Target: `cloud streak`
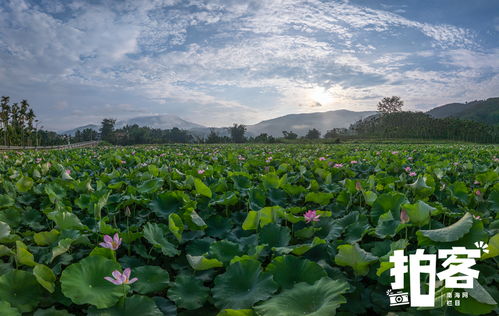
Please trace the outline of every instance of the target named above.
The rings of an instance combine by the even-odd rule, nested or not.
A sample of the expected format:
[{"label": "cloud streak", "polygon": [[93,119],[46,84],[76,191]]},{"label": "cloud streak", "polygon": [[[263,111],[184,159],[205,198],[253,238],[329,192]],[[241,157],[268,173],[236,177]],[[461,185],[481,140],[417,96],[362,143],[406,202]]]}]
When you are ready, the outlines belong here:
[{"label": "cloud streak", "polygon": [[[97,122],[102,116],[111,114],[120,119],[153,113],[171,113],[202,124],[221,126],[235,122],[252,123],[277,115],[347,108],[354,110],[371,110],[382,95],[400,95],[412,109],[425,109],[441,103],[493,96],[498,87],[499,42],[489,42],[483,47],[483,39],[473,25],[459,26],[444,20],[437,23],[410,16],[415,8],[396,6],[369,7],[349,1],[290,0],[268,1],[179,1],[175,0],[107,1],[100,3],[81,1],[44,1],[11,0],[0,3],[0,92],[16,98],[29,98],[46,127],[61,129]],[[496,32],[497,20],[491,19],[489,32]],[[330,96],[318,95],[319,90]]]}]

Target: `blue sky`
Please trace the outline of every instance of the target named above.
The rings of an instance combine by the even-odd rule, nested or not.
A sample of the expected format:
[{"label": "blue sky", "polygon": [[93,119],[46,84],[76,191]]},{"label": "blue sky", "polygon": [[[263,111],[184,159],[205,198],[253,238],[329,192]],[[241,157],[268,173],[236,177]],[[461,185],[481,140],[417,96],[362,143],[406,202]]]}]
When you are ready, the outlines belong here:
[{"label": "blue sky", "polygon": [[122,119],[145,115],[169,113],[206,126],[225,126],[237,123],[251,124],[280,115],[341,109],[374,110],[378,101],[384,96],[399,95],[405,101],[407,110],[427,110],[437,105],[499,96],[499,0],[425,0],[395,1],[353,0],[349,1],[291,0],[215,0],[211,1],[193,0],[86,0],[2,0],[0,4],[0,95],[10,95],[13,100],[28,99],[46,128],[58,130],[99,122],[104,116]]}]

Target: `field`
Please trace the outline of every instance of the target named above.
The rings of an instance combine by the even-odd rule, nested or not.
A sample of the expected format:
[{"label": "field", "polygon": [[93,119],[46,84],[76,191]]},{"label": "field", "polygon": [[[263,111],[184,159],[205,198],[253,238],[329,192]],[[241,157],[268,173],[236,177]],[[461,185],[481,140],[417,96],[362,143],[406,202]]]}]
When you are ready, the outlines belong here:
[{"label": "field", "polygon": [[[306,315],[320,316],[368,314],[429,315],[494,314],[498,312],[499,200],[499,151],[497,146],[459,145],[360,144],[336,145],[233,145],[113,147],[37,152],[32,151],[0,153],[0,315],[182,315],[283,316]],[[487,242],[489,253],[483,252],[473,267],[481,272],[467,298],[462,298],[459,306],[446,307],[445,298],[450,290],[437,281],[435,308],[419,309],[407,306],[390,307],[387,293],[391,282],[389,257],[397,249],[409,254],[420,248],[429,253],[458,246],[474,249],[477,241]],[[131,268],[131,274],[114,272],[126,269]]]}]

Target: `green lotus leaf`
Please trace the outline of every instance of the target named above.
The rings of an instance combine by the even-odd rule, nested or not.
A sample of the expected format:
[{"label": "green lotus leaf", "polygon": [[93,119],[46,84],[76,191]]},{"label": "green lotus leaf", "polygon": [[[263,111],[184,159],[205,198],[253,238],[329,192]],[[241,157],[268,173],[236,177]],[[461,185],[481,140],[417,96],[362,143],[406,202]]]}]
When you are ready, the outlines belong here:
[{"label": "green lotus leaf", "polygon": [[158,266],[142,266],[133,269],[134,277],[138,277],[138,281],[133,284],[132,287],[135,291],[141,294],[147,294],[156,292],[160,291],[164,289],[168,286],[169,282],[169,273],[165,270]]},{"label": "green lotus leaf", "polygon": [[62,273],[60,281],[61,283],[62,293],[76,304],[89,304],[94,305],[98,308],[105,308],[113,306],[123,295],[123,286],[118,286],[104,279],[104,277],[110,276],[114,270],[120,270],[121,268],[119,264],[113,261],[100,256],[92,256],[81,260],[80,262],[69,265]]},{"label": "green lotus leaf", "polygon": [[271,273],[275,282],[279,284],[284,289],[292,288],[296,283],[305,282],[312,284],[316,281],[327,275],[323,268],[313,261],[292,256],[287,255],[274,258],[271,263],[267,266],[266,271]]},{"label": "green lotus leaf", "polygon": [[284,247],[276,247],[272,248],[272,250],[279,254],[287,254],[292,253],[299,256],[302,255],[307,252],[311,249],[317,246],[322,244],[326,244],[326,241],[318,237],[314,237],[314,238],[310,244],[302,244]]},{"label": "green lotus leaf", "polygon": [[4,316],[21,316],[21,313],[15,308],[11,306],[8,302],[4,301],[0,301],[0,314]]},{"label": "green lotus leaf", "polygon": [[21,270],[12,270],[0,276],[0,300],[7,302],[13,307],[19,310],[20,312],[25,313],[31,312],[39,303],[41,294],[41,288],[32,274]]},{"label": "green lotus leaf", "polygon": [[355,274],[363,276],[367,274],[369,270],[369,265],[377,261],[378,257],[375,256],[368,252],[364,250],[356,243],[353,245],[347,244],[338,246],[338,253],[335,257],[335,263],[340,266],[349,266],[353,268]]},{"label": "green lotus leaf", "polygon": [[212,197],[212,193],[210,188],[205,184],[203,183],[201,179],[197,178],[194,178],[194,184],[196,191],[197,194],[210,198]]},{"label": "green lotus leaf", "polygon": [[155,247],[160,248],[162,253],[167,256],[172,257],[177,255],[180,253],[173,244],[166,239],[164,230],[157,224],[148,222],[144,227],[144,237]]},{"label": "green lotus leaf", "polygon": [[404,194],[396,192],[390,192],[379,195],[375,202],[373,204],[371,213],[371,217],[373,222],[377,222],[379,216],[389,211],[390,211],[395,218],[399,211],[400,211],[401,205],[408,202],[407,198]]},{"label": "green lotus leaf", "polygon": [[170,231],[177,239],[180,243],[182,240],[182,233],[184,229],[184,225],[180,216],[174,213],[173,213],[169,215],[168,220],[168,226]]},{"label": "green lotus leaf", "polygon": [[52,261],[58,256],[67,252],[69,249],[74,240],[70,238],[66,238],[59,241],[57,246],[52,249],[52,254],[51,261]]},{"label": "green lotus leaf", "polygon": [[33,187],[34,181],[29,177],[23,176],[23,177],[19,179],[16,183],[16,187],[18,191],[19,192],[23,193],[27,192]]},{"label": "green lotus leaf", "polygon": [[69,311],[63,310],[59,310],[54,307],[52,307],[48,309],[39,309],[32,315],[35,316],[74,316],[74,314],[67,312]]},{"label": "green lotus leaf", "polygon": [[54,283],[56,279],[56,277],[53,271],[48,267],[42,264],[36,264],[36,265],[33,269],[33,274],[40,285],[42,285],[45,289],[51,293],[55,292],[55,285]]},{"label": "green lotus leaf", "polygon": [[489,252],[487,253],[484,252],[481,257],[482,261],[483,259],[492,258],[499,255],[499,232],[492,237],[489,240],[487,244],[488,244],[488,248]]},{"label": "green lotus leaf", "polygon": [[18,240],[17,242],[16,240],[16,259],[19,264],[21,264],[32,267],[36,265],[36,263],[34,260],[34,256],[28,251],[27,247],[23,242]]},{"label": "green lotus leaf", "polygon": [[427,176],[423,177],[422,176],[418,176],[417,180],[413,183],[408,185],[413,191],[416,195],[417,197],[422,198],[430,196],[433,193],[434,189],[431,185],[430,187],[427,182],[428,182],[432,181],[431,176]]},{"label": "green lotus leaf", "polygon": [[210,247],[209,252],[212,257],[214,257],[223,263],[226,264],[231,261],[233,257],[238,256],[243,254],[240,248],[240,245],[230,241],[226,240],[222,240],[211,244]]},{"label": "green lotus leaf", "polygon": [[259,244],[266,244],[270,247],[283,247],[288,245],[291,238],[290,233],[290,229],[287,227],[274,224],[269,224],[262,228],[262,229],[259,233]]},{"label": "green lotus leaf", "polygon": [[418,226],[423,226],[429,223],[431,217],[431,213],[435,211],[436,209],[422,201],[419,201],[413,204],[405,204],[401,207],[406,210],[410,220],[410,223],[414,224]]},{"label": "green lotus leaf", "polygon": [[403,227],[399,218],[394,218],[391,211],[386,213],[379,215],[378,223],[375,229],[376,235],[381,238],[385,238],[392,237]]},{"label": "green lotus leaf", "polygon": [[11,196],[4,194],[0,194],[0,209],[6,208],[14,206],[15,202],[14,198],[11,197]]},{"label": "green lotus leaf", "polygon": [[223,267],[224,264],[220,261],[216,259],[210,259],[206,258],[203,256],[192,256],[188,254],[186,256],[189,264],[194,270],[199,271],[206,270],[218,267]]},{"label": "green lotus leaf", "polygon": [[7,223],[0,221],[0,239],[1,239],[10,235],[10,227]]},{"label": "green lotus leaf", "polygon": [[473,218],[470,213],[466,213],[462,218],[453,224],[449,226],[443,228],[432,230],[418,230],[417,234],[428,238],[433,241],[438,242],[452,242],[457,240],[462,237],[469,232],[473,224]]},{"label": "green lotus leaf", "polygon": [[156,296],[152,298],[164,316],[177,316],[177,308],[175,304],[171,301],[163,297]]},{"label": "green lotus leaf", "polygon": [[455,307],[458,311],[464,314],[473,315],[479,315],[486,314],[490,313],[493,309],[497,308],[497,303],[494,299],[484,287],[475,279],[473,279],[473,284],[472,288],[466,290],[469,294],[469,298],[461,298],[460,302],[460,306]]},{"label": "green lotus leaf", "polygon": [[302,316],[306,315],[315,316],[332,316],[336,314],[336,310],[342,304],[347,302],[343,295],[349,288],[348,283],[342,280],[332,280],[326,277],[320,279],[312,285],[305,283],[298,283],[293,288],[284,291],[278,295],[273,297],[267,301],[255,307],[257,314],[263,316]]},{"label": "green lotus leaf", "polygon": [[96,309],[95,307],[91,307],[88,311],[88,316],[125,316],[129,315],[146,316],[162,316],[164,315],[159,309],[153,299],[146,296],[135,295],[127,298],[125,300],[110,308],[104,309]]},{"label": "green lotus leaf", "polygon": [[158,190],[162,187],[163,183],[163,180],[161,179],[150,179],[152,180],[147,180],[142,183],[141,185],[137,187],[138,192],[142,193],[143,194],[152,193]]},{"label": "green lotus leaf", "polygon": [[468,190],[468,188],[464,182],[459,181],[449,185],[448,189],[450,193],[453,198],[454,199],[460,202],[465,205],[467,205],[469,201]]},{"label": "green lotus leaf", "polygon": [[251,309],[243,309],[239,310],[231,309],[225,309],[221,311],[215,316],[255,316],[255,312]]},{"label": "green lotus leaf", "polygon": [[203,306],[209,295],[209,289],[203,285],[202,281],[190,275],[182,274],[176,277],[175,281],[172,285],[167,294],[168,298],[174,302],[179,307],[191,310],[197,309]]},{"label": "green lotus leaf", "polygon": [[33,234],[34,242],[39,246],[47,246],[55,242],[60,234],[59,230],[53,229],[50,231],[45,231]]},{"label": "green lotus leaf", "polygon": [[215,285],[212,290],[215,306],[221,309],[245,309],[249,308],[258,302],[267,299],[276,291],[278,286],[272,279],[272,275],[268,272],[263,272],[258,261],[252,260],[243,260],[235,263],[229,266],[224,274],[217,276],[214,281]]},{"label": "green lotus leaf", "polygon": [[108,259],[114,260],[115,256],[114,251],[111,249],[98,246],[99,247],[95,247],[90,253],[89,256],[102,256]]},{"label": "green lotus leaf", "polygon": [[164,219],[168,219],[168,217],[171,213],[179,211],[190,199],[184,192],[180,191],[176,191],[172,192],[167,192],[159,194],[156,199],[152,201],[149,205],[152,211],[159,217]]},{"label": "green lotus leaf", "polygon": [[77,229],[83,227],[83,225],[80,220],[74,213],[54,211],[48,214],[47,217],[55,222],[57,226],[58,226],[60,230],[71,229]]},{"label": "green lotus leaf", "polygon": [[312,202],[322,206],[328,205],[333,197],[333,193],[319,192],[309,192],[305,197],[305,202]]}]

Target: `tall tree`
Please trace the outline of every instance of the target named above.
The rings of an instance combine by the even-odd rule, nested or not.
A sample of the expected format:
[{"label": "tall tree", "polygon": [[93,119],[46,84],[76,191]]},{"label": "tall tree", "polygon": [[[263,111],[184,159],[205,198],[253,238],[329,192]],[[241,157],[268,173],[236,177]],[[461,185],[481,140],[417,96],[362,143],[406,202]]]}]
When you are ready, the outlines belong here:
[{"label": "tall tree", "polygon": [[246,127],[247,126],[243,125],[234,124],[233,127],[229,127],[232,140],[235,143],[242,143],[246,141],[245,137]]},{"label": "tall tree", "polygon": [[391,113],[398,112],[402,111],[402,107],[404,104],[400,97],[396,96],[391,96],[393,97],[386,97],[381,100],[378,104],[378,111],[382,113]]},{"label": "tall tree", "polygon": [[10,99],[8,96],[2,96],[0,104],[1,108],[1,113],[0,111],[2,126],[2,131],[4,143],[5,146],[9,145],[8,141],[9,139],[9,127],[10,111],[10,107],[9,103]]},{"label": "tall tree", "polygon": [[101,138],[102,140],[110,142],[114,142],[114,128],[116,120],[107,118],[102,121],[100,130]]},{"label": "tall tree", "polygon": [[321,134],[322,133],[318,130],[314,128],[310,130],[309,130],[306,135],[305,138],[310,139],[319,139]]}]

